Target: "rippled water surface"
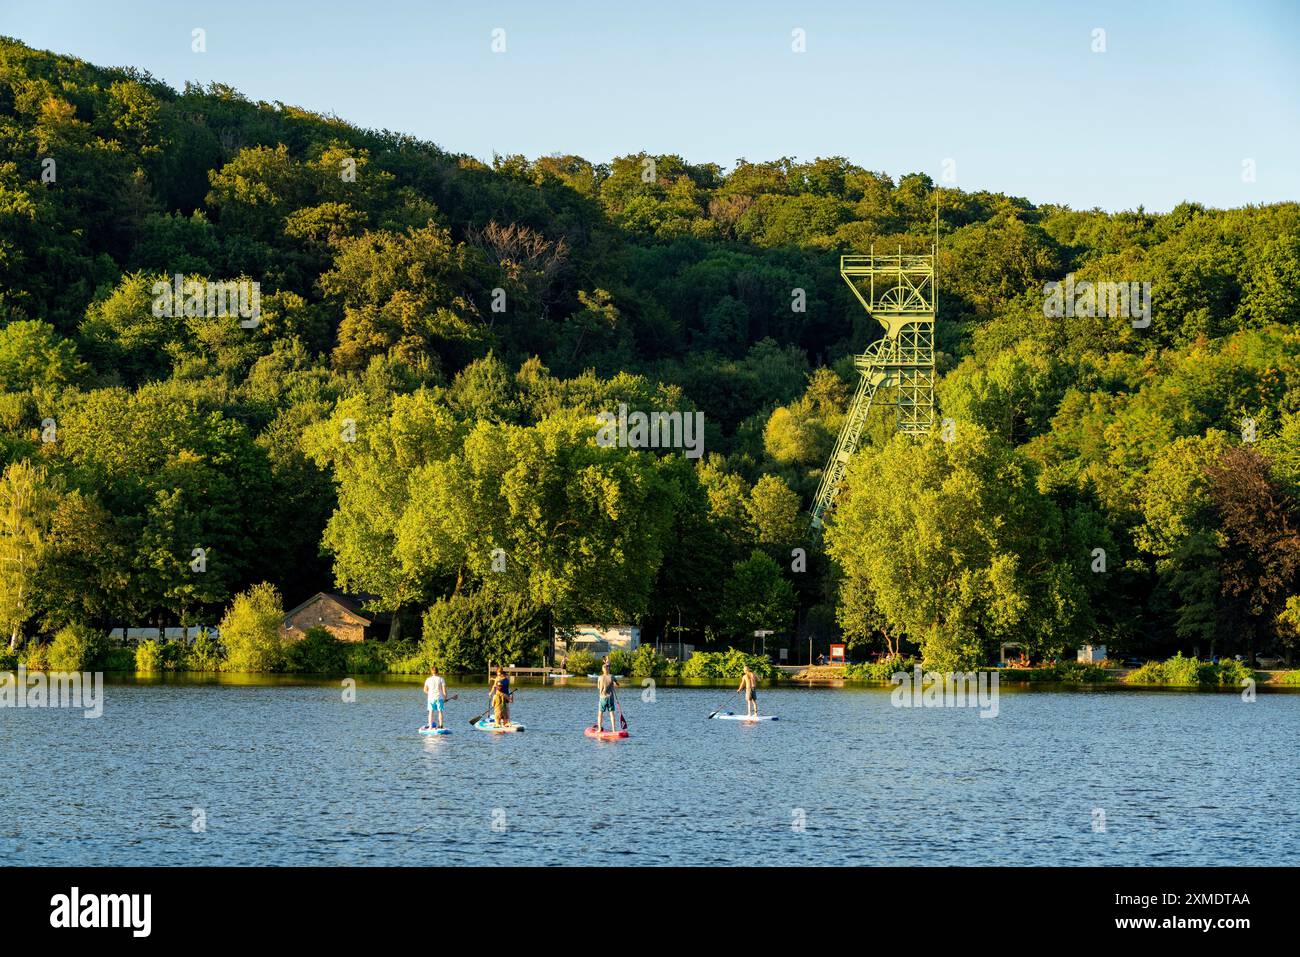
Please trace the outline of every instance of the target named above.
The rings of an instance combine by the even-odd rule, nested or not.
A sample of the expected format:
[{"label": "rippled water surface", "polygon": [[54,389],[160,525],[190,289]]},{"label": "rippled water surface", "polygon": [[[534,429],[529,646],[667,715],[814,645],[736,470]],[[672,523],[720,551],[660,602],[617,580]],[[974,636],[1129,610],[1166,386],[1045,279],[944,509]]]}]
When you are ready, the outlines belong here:
[{"label": "rippled water surface", "polygon": [[[729,689],[661,687],[649,703],[630,687],[622,697],[632,736],[620,742],[594,742],[580,733],[594,718],[594,688],[522,686],[513,711],[526,733],[496,736],[472,730],[467,721],[484,707],[483,687],[452,687],[462,698],[449,704],[450,737],[416,735],[425,713],[418,683],[360,684],[354,703],[344,703],[338,682],[108,684],[103,718],[86,721],[79,711],[0,709],[0,743],[8,760],[0,795],[0,851],[8,864],[759,864],[1268,864],[1288,861],[1300,828],[1295,786],[1300,763],[1300,694],[1262,694],[1250,704],[1235,694],[1104,691],[1002,692],[998,717],[982,720],[976,710],[895,708],[882,689],[764,689],[761,709],[782,719],[755,725],[705,719],[728,698]],[[195,809],[201,809],[207,829],[195,832]]]}]

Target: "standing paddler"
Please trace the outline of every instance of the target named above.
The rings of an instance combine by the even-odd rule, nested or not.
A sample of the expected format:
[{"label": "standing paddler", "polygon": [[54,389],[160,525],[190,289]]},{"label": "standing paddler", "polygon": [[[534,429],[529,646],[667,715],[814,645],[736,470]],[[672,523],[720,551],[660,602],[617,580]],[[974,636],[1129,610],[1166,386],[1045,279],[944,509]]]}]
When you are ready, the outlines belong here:
[{"label": "standing paddler", "polygon": [[610,671],[608,659],[602,661],[602,671],[597,680],[598,700],[598,714],[596,726],[597,733],[603,732],[603,716],[607,711],[610,715],[610,732],[615,734],[618,730],[615,720],[616,703],[614,694],[618,683]]},{"label": "standing paddler", "polygon": [[758,710],[756,698],[757,678],[747,664],[745,666],[738,692],[744,692],[747,709],[747,716],[752,717],[758,717]]},{"label": "standing paddler", "polygon": [[504,672],[503,668],[499,665],[491,689],[491,701],[495,724],[499,727],[507,727],[510,723],[509,705],[513,696],[510,690],[509,678]]}]

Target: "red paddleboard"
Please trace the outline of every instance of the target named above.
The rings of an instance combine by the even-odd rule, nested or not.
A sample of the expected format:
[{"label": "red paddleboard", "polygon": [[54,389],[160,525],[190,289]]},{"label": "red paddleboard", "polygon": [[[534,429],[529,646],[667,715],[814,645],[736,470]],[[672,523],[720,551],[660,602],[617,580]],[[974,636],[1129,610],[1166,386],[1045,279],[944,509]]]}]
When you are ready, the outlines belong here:
[{"label": "red paddleboard", "polygon": [[617,740],[623,738],[627,738],[629,734],[626,730],[616,731],[609,731],[599,730],[594,726],[590,726],[584,730],[584,735],[588,737],[603,740]]}]

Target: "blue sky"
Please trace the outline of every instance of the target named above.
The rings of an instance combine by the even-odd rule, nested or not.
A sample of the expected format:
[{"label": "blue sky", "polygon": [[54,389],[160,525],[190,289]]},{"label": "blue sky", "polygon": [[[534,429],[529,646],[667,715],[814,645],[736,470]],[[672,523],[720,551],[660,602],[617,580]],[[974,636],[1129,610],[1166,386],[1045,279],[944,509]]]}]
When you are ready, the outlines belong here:
[{"label": "blue sky", "polygon": [[[949,158],[961,188],[995,190],[1083,208],[1166,210],[1185,199],[1221,206],[1300,199],[1300,0],[1149,2],[816,2],[637,0],[494,2],[358,2],[354,0],[105,3],[101,0],[0,0],[0,34],[103,65],[135,65],[170,83],[219,80],[256,99],[276,100],[334,114],[362,126],[409,132],[451,150],[490,159],[493,153],[576,153],[596,162],[641,150],[677,153],[696,163],[837,155],[894,176],[918,170],[939,179]],[[190,50],[194,27],[206,29],[207,53]],[[506,52],[492,53],[492,30],[505,30]],[[795,28],[806,31],[806,53],[790,49]],[[1096,28],[1105,30],[1105,52],[1092,52]],[[1243,182],[1242,161],[1254,161],[1255,182]]]}]

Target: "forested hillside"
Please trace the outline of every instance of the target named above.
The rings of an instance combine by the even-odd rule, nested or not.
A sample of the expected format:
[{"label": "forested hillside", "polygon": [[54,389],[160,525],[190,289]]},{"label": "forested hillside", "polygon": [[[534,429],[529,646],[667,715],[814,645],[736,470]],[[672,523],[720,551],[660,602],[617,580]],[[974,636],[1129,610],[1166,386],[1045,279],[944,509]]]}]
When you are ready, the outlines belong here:
[{"label": "forested hillside", "polygon": [[[16,645],[68,625],[214,621],[236,593],[266,580],[292,604],[321,589],[367,593],[411,637],[427,630],[448,666],[477,667],[485,656],[445,623],[473,618],[532,635],[535,622],[642,622],[650,637],[683,622],[689,643],[740,642],[760,626],[802,643],[844,633],[856,649],[917,648],[934,664],[972,665],[1014,639],[1047,656],[1096,637],[1122,653],[1250,652],[1295,642],[1300,625],[1300,205],[1219,211],[1187,203],[1168,213],[1078,211],[875,172],[844,158],[740,160],[731,168],[636,153],[599,165],[575,156],[499,157],[490,166],[396,132],[368,130],[218,85],[175,90],[134,69],[104,69],[0,39],[0,466],[0,624]],[[938,205],[939,415],[952,421],[951,440],[894,435],[892,409],[879,408],[823,543],[809,543],[806,511],[857,381],[852,360],[879,332],[838,276],[838,256],[871,249],[930,251]],[[598,446],[594,416],[623,404],[633,409],[703,411],[705,457]],[[1044,285],[1073,278],[1151,283],[1151,320],[1044,316]],[[158,313],[156,284],[183,280],[259,283],[259,319]]]}]

